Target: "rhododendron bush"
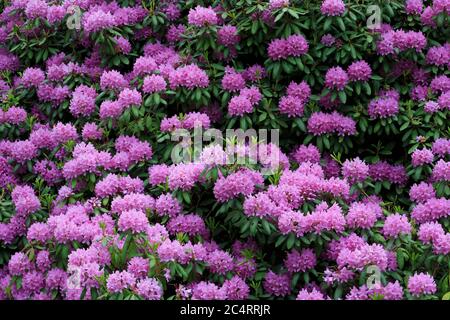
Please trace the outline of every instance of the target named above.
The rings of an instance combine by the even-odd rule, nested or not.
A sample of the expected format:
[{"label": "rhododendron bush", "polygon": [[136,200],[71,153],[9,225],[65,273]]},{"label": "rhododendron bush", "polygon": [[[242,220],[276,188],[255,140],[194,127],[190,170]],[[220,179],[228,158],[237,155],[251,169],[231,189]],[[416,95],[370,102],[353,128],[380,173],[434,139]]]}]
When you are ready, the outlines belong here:
[{"label": "rhododendron bush", "polygon": [[[13,0],[0,3],[0,299],[269,299],[303,300],[346,299],[351,300],[450,299],[450,126],[450,55],[449,0],[357,0],[269,0],[206,1],[138,0]],[[247,139],[225,136],[225,132],[270,132]],[[199,133],[221,133],[219,140],[204,135],[201,149],[193,142]]]}]

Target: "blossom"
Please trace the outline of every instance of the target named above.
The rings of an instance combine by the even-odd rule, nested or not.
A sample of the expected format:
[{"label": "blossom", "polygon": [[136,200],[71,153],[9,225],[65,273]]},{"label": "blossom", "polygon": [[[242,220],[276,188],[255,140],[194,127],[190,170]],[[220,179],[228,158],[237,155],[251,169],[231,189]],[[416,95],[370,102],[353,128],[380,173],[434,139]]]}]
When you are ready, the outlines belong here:
[{"label": "blossom", "polygon": [[16,252],[16,253],[12,255],[8,263],[8,268],[11,275],[22,275],[26,273],[28,271],[32,270],[32,265],[30,261],[26,255],[24,253],[20,252]]},{"label": "blossom", "polygon": [[305,162],[318,163],[320,160],[320,151],[315,145],[311,144],[307,146],[303,145],[298,146],[292,153],[292,157],[296,162],[300,163]]},{"label": "blossom", "polygon": [[317,289],[313,288],[310,292],[306,289],[304,289],[300,290],[297,296],[296,300],[325,300],[325,298],[323,294],[319,291]]},{"label": "blossom", "polygon": [[265,68],[257,64],[256,64],[249,67],[242,72],[242,75],[246,81],[258,81],[262,79],[266,76],[266,73]]},{"label": "blossom", "polygon": [[328,70],[325,77],[325,87],[332,89],[343,90],[347,84],[349,80],[348,74],[340,67],[333,67]]},{"label": "blossom", "polygon": [[353,202],[350,207],[346,218],[348,226],[355,228],[369,229],[374,225],[377,219],[377,206],[371,203],[366,203],[368,204],[363,203]]},{"label": "blossom", "polygon": [[273,60],[277,60],[284,59],[290,56],[294,57],[298,57],[307,53],[309,48],[309,45],[307,41],[301,34],[295,34],[290,36],[285,39],[275,39],[270,42],[268,49],[268,53],[269,57]]},{"label": "blossom", "polygon": [[316,264],[316,256],[312,249],[304,249],[300,252],[295,250],[288,253],[285,263],[286,267],[289,272],[304,272],[308,270],[313,268]]},{"label": "blossom", "polygon": [[323,35],[320,42],[325,46],[330,47],[334,45],[336,41],[336,39],[333,35],[329,34],[324,34],[326,35]]},{"label": "blossom", "polygon": [[95,89],[84,85],[79,85],[73,93],[72,99],[70,103],[70,109],[71,113],[75,116],[82,116],[80,115],[88,116],[94,111],[95,107],[95,100],[97,95]]},{"label": "blossom", "polygon": [[432,163],[434,158],[434,155],[431,150],[425,148],[423,149],[414,151],[411,156],[412,160],[412,164],[416,167],[422,165]]},{"label": "blossom", "polygon": [[205,224],[203,220],[200,216],[193,214],[186,215],[179,215],[170,219],[169,223],[167,225],[167,230],[172,234],[185,233],[191,236],[199,235],[203,235],[207,233]]},{"label": "blossom", "polygon": [[233,276],[230,280],[225,280],[222,287],[226,294],[228,300],[244,300],[248,298],[250,292],[250,288],[249,287],[245,282],[244,280],[237,276]]},{"label": "blossom", "polygon": [[147,228],[148,224],[148,220],[146,214],[141,211],[132,209],[128,211],[122,212],[119,218],[118,225],[120,230],[125,231],[129,230],[136,233],[144,232]]},{"label": "blossom", "polygon": [[245,86],[245,81],[241,74],[238,73],[233,70],[230,71],[225,73],[225,74],[222,80],[222,88],[228,91],[237,91],[243,89]]},{"label": "blossom", "polygon": [[45,75],[43,71],[41,69],[37,68],[28,68],[24,70],[21,80],[21,83],[24,87],[29,88],[34,86],[35,87],[39,86],[45,79]]},{"label": "blossom", "polygon": [[426,201],[415,206],[411,213],[411,217],[416,220],[420,223],[426,222],[433,221],[437,220],[450,214],[450,200],[443,198],[431,198]]},{"label": "blossom", "polygon": [[41,0],[31,0],[27,2],[25,9],[25,14],[28,18],[32,19],[42,17],[46,17],[47,12],[48,8],[49,8],[47,3],[45,1]]},{"label": "blossom", "polygon": [[200,27],[210,25],[216,25],[218,22],[218,18],[215,12],[211,7],[207,8],[199,6],[197,6],[193,9],[190,9],[189,13],[188,14],[188,23],[195,26]]},{"label": "blossom", "polygon": [[299,116],[303,115],[304,107],[304,103],[300,100],[297,98],[293,96],[285,96],[280,99],[279,107],[280,113],[286,114],[290,117]]},{"label": "blossom", "polygon": [[290,277],[286,274],[281,274],[279,275],[270,270],[266,274],[263,283],[264,290],[268,293],[272,295],[279,296],[285,296],[289,294],[291,290],[290,285]]},{"label": "blossom", "polygon": [[103,29],[107,29],[112,27],[117,24],[116,20],[114,16],[111,12],[106,12],[100,9],[96,10],[88,11],[83,17],[82,23],[85,31],[89,33],[97,32]]},{"label": "blossom", "polygon": [[329,16],[338,16],[342,15],[345,11],[346,8],[344,2],[341,0],[324,0],[321,5],[320,11],[321,9],[322,14]]},{"label": "blossom", "polygon": [[[0,22],[0,300],[105,299],[243,300],[257,298],[311,300],[409,300],[442,298],[450,248],[448,184],[450,180],[450,143],[447,116],[450,109],[450,45],[445,32],[450,0],[406,0],[395,6],[395,15],[389,14],[389,22],[365,29],[362,21],[353,21],[358,12],[365,12],[366,1],[325,0],[304,2],[287,0],[239,1],[170,1],[121,1],[81,0],[56,1],[36,0],[2,1]],[[374,268],[383,273],[381,281],[363,283]],[[183,163],[176,156],[181,147],[188,156]],[[72,21],[77,9],[81,9],[80,21]],[[270,139],[263,129],[273,129]],[[226,137],[219,138],[218,131],[226,131]],[[254,139],[252,130],[260,130]]]},{"label": "blossom", "polygon": [[228,110],[230,115],[242,115],[245,113],[251,113],[253,110],[253,105],[248,97],[239,95],[234,97],[230,100],[230,101],[228,105]]},{"label": "blossom", "polygon": [[169,174],[168,181],[169,188],[172,190],[179,189],[183,190],[187,190],[191,189],[198,180],[200,175],[204,168],[204,164],[185,164],[181,163],[174,166]]},{"label": "blossom", "polygon": [[247,196],[253,193],[257,184],[263,184],[263,180],[262,176],[255,172],[254,174],[250,174],[250,172],[246,170],[242,170],[232,174],[226,177],[227,178],[223,177],[217,180],[214,186],[214,195],[218,201],[223,202],[227,201],[241,195]]},{"label": "blossom", "polygon": [[133,105],[137,105],[138,106],[142,104],[142,96],[140,92],[135,89],[131,89],[125,88],[119,94],[118,100],[118,104],[123,108],[129,107]]},{"label": "blossom", "polygon": [[417,296],[435,293],[437,289],[436,284],[433,278],[433,277],[428,274],[424,273],[416,273],[408,278],[408,289],[411,294],[415,296]]},{"label": "blossom", "polygon": [[343,164],[342,168],[342,172],[343,176],[353,183],[358,182],[364,181],[368,176],[369,172],[369,166],[363,161],[358,158],[356,158],[352,160],[346,160]]},{"label": "blossom", "polygon": [[128,82],[121,73],[115,70],[110,70],[112,71],[104,71],[101,76],[100,81],[100,86],[102,90],[112,89],[113,90],[121,90],[128,86]]},{"label": "blossom", "polygon": [[17,213],[21,215],[27,215],[36,211],[40,208],[40,200],[36,196],[33,189],[28,186],[16,186],[11,194],[12,200],[15,206]]},{"label": "blossom", "polygon": [[426,55],[426,60],[428,64],[439,66],[443,66],[448,64],[450,59],[450,54],[449,49],[443,46],[437,46],[435,47],[431,47],[428,51]]},{"label": "blossom", "polygon": [[419,240],[425,243],[431,243],[437,241],[439,237],[443,236],[445,233],[443,227],[442,229],[442,225],[437,222],[428,222],[420,225],[418,232],[418,236]]},{"label": "blossom", "polygon": [[370,289],[365,285],[359,287],[353,287],[349,293],[346,297],[347,300],[370,300],[383,298],[381,299],[386,300],[401,300],[403,297],[403,289],[397,280],[396,282],[389,282],[384,286],[380,284],[376,284]]},{"label": "blossom", "polygon": [[129,54],[131,51],[131,45],[127,38],[121,37],[116,36],[114,39],[116,42],[116,50],[124,54]]},{"label": "blossom", "polygon": [[145,76],[142,89],[145,93],[149,93],[151,94],[157,92],[164,91],[166,88],[167,84],[165,80],[162,76],[158,75],[151,75],[146,77]]},{"label": "blossom", "polygon": [[110,274],[108,278],[106,283],[108,291],[112,293],[117,293],[122,291],[122,290],[130,288],[135,285],[136,280],[134,276],[130,273],[126,271],[118,272],[120,271],[114,271],[116,272]]},{"label": "blossom", "polygon": [[394,214],[389,216],[388,216],[385,221],[383,228],[383,234],[388,237],[396,237],[401,234],[410,234],[411,232],[411,226],[406,216],[398,214]]},{"label": "blossom", "polygon": [[269,3],[269,8],[270,10],[274,10],[289,6],[289,0],[270,0]]},{"label": "blossom", "polygon": [[157,64],[155,60],[151,57],[146,56],[142,56],[142,57],[137,58],[134,65],[133,66],[133,75],[138,76],[151,73],[157,70]]},{"label": "blossom", "polygon": [[370,65],[369,65],[366,61],[362,60],[361,61],[357,61],[352,63],[348,68],[347,70],[348,76],[350,81],[366,81],[370,79],[372,72]]},{"label": "blossom", "polygon": [[192,64],[177,68],[169,74],[170,87],[174,89],[178,87],[185,87],[191,89],[195,87],[206,88],[209,84],[209,80],[207,74],[196,65]]},{"label": "blossom", "polygon": [[232,270],[234,266],[233,261],[233,260],[230,254],[224,251],[219,250],[215,250],[209,254],[206,260],[206,261],[209,265],[211,272],[219,274],[226,274],[227,272]]},{"label": "blossom", "polygon": [[391,116],[397,113],[399,109],[399,96],[398,92],[394,90],[389,91],[381,92],[380,96],[370,102],[368,108],[368,112],[371,118],[378,118],[376,117],[385,118]]},{"label": "blossom", "polygon": [[405,9],[408,14],[412,14],[419,15],[422,13],[423,7],[423,1],[421,0],[407,0],[405,5]]},{"label": "blossom", "polygon": [[186,30],[185,26],[180,24],[181,25],[171,25],[168,30],[166,36],[167,40],[171,43],[174,43],[181,40],[183,35],[184,34]]},{"label": "blossom", "polygon": [[136,285],[136,292],[145,299],[148,300],[160,300],[162,296],[163,292],[163,290],[161,286],[157,280],[153,278],[147,278],[145,279],[139,280]]},{"label": "blossom", "polygon": [[83,128],[82,131],[82,136],[84,140],[98,140],[102,138],[103,134],[103,130],[97,127],[98,126],[94,123],[86,123]]},{"label": "blossom", "polygon": [[430,6],[424,9],[420,16],[420,19],[423,25],[431,27],[435,28],[434,27],[436,26],[436,22],[434,20],[435,13],[432,7]]},{"label": "blossom", "polygon": [[386,251],[381,245],[377,244],[370,245],[366,244],[357,249],[352,250],[345,248],[340,251],[337,258],[337,262],[339,267],[343,267],[347,266],[351,268],[357,269],[361,269],[368,265],[374,265],[378,266],[381,270],[385,270],[388,265],[388,256]]},{"label": "blossom", "polygon": [[410,197],[413,201],[420,202],[425,202],[430,199],[435,198],[435,192],[432,184],[424,183],[426,182],[422,182],[418,184],[414,184],[411,188],[409,193]]},{"label": "blossom", "polygon": [[372,180],[377,181],[388,181],[395,184],[404,185],[408,179],[404,165],[392,165],[384,161],[380,161],[376,163],[369,165],[369,175]]},{"label": "blossom", "polygon": [[212,283],[201,281],[193,286],[192,291],[192,300],[225,300],[226,298],[226,291]]},{"label": "blossom", "polygon": [[309,117],[307,125],[308,131],[314,135],[321,135],[325,133],[336,133],[343,136],[346,135],[352,135],[356,134],[356,125],[355,121],[351,118],[342,115],[337,112],[330,113],[316,112]]},{"label": "blossom", "polygon": [[238,34],[237,28],[234,26],[229,25],[225,25],[217,32],[219,45],[220,44],[221,44],[225,46],[230,46],[234,45],[238,43],[240,38]]}]

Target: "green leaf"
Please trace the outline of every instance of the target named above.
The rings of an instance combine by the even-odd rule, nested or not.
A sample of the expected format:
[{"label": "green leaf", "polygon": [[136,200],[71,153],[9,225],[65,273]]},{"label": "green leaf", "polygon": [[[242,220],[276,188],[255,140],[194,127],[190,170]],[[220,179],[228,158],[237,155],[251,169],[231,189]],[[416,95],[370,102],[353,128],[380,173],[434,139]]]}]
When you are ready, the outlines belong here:
[{"label": "green leaf", "polygon": [[404,257],[402,252],[400,251],[398,252],[397,253],[397,263],[400,270],[403,270],[404,264]]},{"label": "green leaf", "polygon": [[331,25],[332,21],[332,19],[328,18],[326,18],[324,25],[324,30],[327,31],[328,31]]},{"label": "green leaf", "polygon": [[341,298],[343,293],[343,289],[342,285],[339,285],[336,289],[334,293],[334,299],[338,300],[339,299]]},{"label": "green leaf", "polygon": [[186,203],[189,204],[191,203],[191,198],[189,192],[183,192],[182,195],[183,198]]},{"label": "green leaf", "polygon": [[340,17],[338,17],[337,20],[339,26],[342,31],[345,31],[346,29],[345,25],[342,18]]},{"label": "green leaf", "polygon": [[286,237],[284,236],[279,236],[275,244],[275,247],[279,247],[286,239]]},{"label": "green leaf", "polygon": [[375,75],[373,75],[372,74],[371,79],[375,80],[380,81],[383,79],[381,76]]},{"label": "green leaf", "polygon": [[345,92],[343,91],[339,91],[338,93],[340,101],[345,104],[347,100],[347,97]]},{"label": "green leaf", "polygon": [[291,249],[294,245],[296,238],[294,234],[292,232],[290,235],[289,233],[288,239],[286,245],[287,249]]}]

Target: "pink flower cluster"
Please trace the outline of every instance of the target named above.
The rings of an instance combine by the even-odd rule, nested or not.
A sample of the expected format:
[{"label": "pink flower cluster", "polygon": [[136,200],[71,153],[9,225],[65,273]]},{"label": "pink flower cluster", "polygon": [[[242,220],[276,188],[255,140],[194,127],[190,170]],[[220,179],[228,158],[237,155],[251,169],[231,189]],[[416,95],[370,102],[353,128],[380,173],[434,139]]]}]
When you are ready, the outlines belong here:
[{"label": "pink flower cluster", "polygon": [[289,57],[298,57],[307,53],[309,48],[307,40],[300,34],[290,36],[285,39],[275,39],[270,42],[268,49],[268,54],[271,59],[276,61],[277,60],[285,59]]},{"label": "pink flower cluster", "polygon": [[313,113],[308,120],[308,131],[314,135],[320,135],[328,133],[335,133],[342,136],[348,135],[352,135],[356,134],[356,124],[354,120],[339,113],[335,111],[333,113],[329,113],[317,112]]},{"label": "pink flower cluster", "polygon": [[279,107],[280,113],[289,115],[287,117],[295,117],[302,116],[304,111],[304,106],[308,101],[311,94],[311,90],[308,84],[304,80],[298,84],[294,82],[290,83],[287,89],[287,95],[282,97],[279,103]]},{"label": "pink flower cluster", "polygon": [[388,91],[382,91],[378,97],[370,102],[368,106],[368,113],[371,118],[384,118],[392,116],[398,113],[399,109],[399,93],[393,89]]},{"label": "pink flower cluster", "polygon": [[377,50],[378,54],[383,56],[393,54],[397,51],[404,51],[410,49],[412,49],[418,52],[422,51],[427,45],[427,40],[425,36],[422,32],[408,31],[398,30],[394,31],[389,31],[382,34],[381,38],[377,44]]},{"label": "pink flower cluster", "polygon": [[[76,300],[80,299],[141,300],[273,299],[300,300],[362,300],[443,299],[447,291],[450,244],[450,143],[447,120],[450,107],[450,43],[445,37],[450,8],[448,0],[407,0],[393,4],[389,22],[371,29],[359,15],[368,8],[360,1],[328,0],[304,2],[290,0],[189,2],[180,1],[14,0],[1,5],[0,31],[0,300]],[[381,271],[381,282],[369,285],[367,278],[373,269]],[[240,140],[240,129],[258,132],[258,138]],[[197,148],[199,131],[207,143]],[[82,14],[81,21],[72,21],[79,8]],[[226,133],[227,137],[205,135],[211,133]],[[270,130],[271,137],[264,137],[263,129]]]}]

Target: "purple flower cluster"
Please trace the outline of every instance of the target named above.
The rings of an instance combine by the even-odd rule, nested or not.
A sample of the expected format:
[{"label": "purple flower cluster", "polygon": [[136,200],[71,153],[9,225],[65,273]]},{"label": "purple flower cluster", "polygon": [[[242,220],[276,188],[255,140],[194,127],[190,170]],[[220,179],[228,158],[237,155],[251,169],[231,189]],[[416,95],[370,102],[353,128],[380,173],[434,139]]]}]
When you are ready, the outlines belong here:
[{"label": "purple flower cluster", "polygon": [[428,51],[426,55],[426,59],[427,63],[432,65],[439,66],[448,66],[450,63],[450,44],[445,44],[447,45],[441,46],[431,47]]},{"label": "purple flower cluster", "polygon": [[327,16],[341,16],[345,12],[346,8],[345,4],[343,0],[324,0],[321,5],[320,9],[322,13],[323,14]]},{"label": "purple flower cluster", "polygon": [[416,167],[419,166],[432,163],[434,159],[434,155],[431,150],[425,148],[420,150],[419,149],[415,150],[411,155],[411,161],[412,165]]},{"label": "purple flower cluster", "polygon": [[268,49],[268,54],[271,59],[276,61],[277,60],[285,59],[289,57],[298,57],[307,53],[309,48],[307,40],[300,34],[295,34],[297,35],[292,35],[285,39],[275,39],[270,42]]},{"label": "purple flower cluster", "polygon": [[217,180],[214,186],[214,195],[217,200],[221,202],[224,202],[229,200],[235,198],[240,195],[249,196],[255,191],[255,186],[264,184],[264,180],[262,176],[252,171],[243,170],[232,174],[226,177],[223,177]]},{"label": "purple flower cluster", "polygon": [[250,87],[241,89],[239,95],[235,96],[230,99],[228,106],[228,111],[230,115],[236,115],[241,116],[246,113],[251,113],[256,105],[261,101],[262,95],[259,89],[255,85]]},{"label": "purple flower cluster", "polygon": [[403,289],[398,281],[388,283],[384,286],[380,284],[375,284],[375,286],[369,289],[366,285],[359,287],[353,287],[349,293],[346,297],[346,300],[372,300],[381,298],[384,300],[402,300],[404,295]]},{"label": "purple flower cluster", "polygon": [[370,66],[366,61],[363,60],[354,62],[347,69],[348,76],[350,81],[366,81],[370,79],[372,74],[372,70]]},{"label": "purple flower cluster", "polygon": [[388,181],[395,184],[404,185],[408,179],[407,175],[406,170],[403,165],[392,165],[384,161],[380,161],[369,165],[369,175],[372,180],[377,181]]},{"label": "purple flower cluster", "polygon": [[244,88],[245,86],[245,81],[242,75],[236,72],[234,69],[231,68],[226,70],[225,74],[222,80],[222,86],[224,90],[231,91],[231,92],[238,91]]},{"label": "purple flower cluster", "polygon": [[186,129],[190,130],[196,127],[209,128],[211,122],[207,114],[198,112],[191,112],[181,117],[175,116],[168,118],[164,118],[161,122],[160,130],[164,132],[169,132],[173,131],[177,129]]},{"label": "purple flower cluster", "polygon": [[394,31],[390,30],[382,34],[380,39],[377,44],[377,50],[378,54],[383,56],[393,54],[397,51],[404,51],[410,49],[412,49],[419,53],[421,51],[426,47],[427,43],[427,39],[423,33],[421,32],[398,30]]},{"label": "purple flower cluster", "polygon": [[400,235],[401,234],[410,234],[412,228],[406,216],[398,214],[394,214],[389,216],[388,216],[385,221],[383,228],[383,234],[387,237],[396,237]]},{"label": "purple flower cluster", "polygon": [[342,169],[342,173],[344,177],[352,183],[361,182],[365,180],[368,177],[369,173],[369,166],[363,161],[358,158],[356,158],[352,160],[346,160],[343,164]]},{"label": "purple flower cluster", "polygon": [[[340,67],[333,67],[328,70],[325,76],[325,87],[329,89],[343,90],[349,81],[349,77],[346,71],[345,71]],[[355,71],[355,75],[356,77],[356,73]]]},{"label": "purple flower cluster", "polygon": [[87,116],[91,114],[95,109],[95,100],[97,95],[95,89],[84,85],[81,85],[75,89],[73,93],[72,99],[70,103],[70,109],[71,113],[75,116]]},{"label": "purple flower cluster", "polygon": [[209,84],[208,74],[196,65],[193,64],[180,67],[172,71],[169,75],[169,82],[171,88],[184,87],[190,89],[197,87],[206,88]]},{"label": "purple flower cluster", "polygon": [[422,13],[423,9],[423,1],[421,0],[407,0],[405,4],[405,9],[408,14],[415,15],[419,15]]},{"label": "purple flower cluster", "polygon": [[298,146],[292,153],[291,157],[298,163],[300,164],[304,162],[307,162],[316,163],[320,162],[321,155],[319,150],[316,146],[311,144],[307,146],[303,145]]},{"label": "purple flower cluster", "polygon": [[16,107],[12,106],[14,107],[10,107],[5,111],[4,111],[0,109],[0,124],[3,124],[8,123],[12,125],[17,125],[22,123],[26,120],[27,116],[27,112],[22,108],[20,107]]},{"label": "purple flower cluster", "polygon": [[[450,107],[450,43],[445,37],[450,5],[449,0],[406,0],[395,4],[389,23],[361,28],[360,13],[367,9],[365,3],[337,0],[309,1],[306,10],[301,1],[282,0],[225,2],[135,1],[69,0],[65,1],[13,0],[2,5],[0,24],[0,300],[159,300],[163,299],[190,300],[220,299],[357,300],[445,299],[450,249],[450,143],[447,120]],[[376,266],[382,273],[381,282],[369,283],[367,277]],[[80,8],[82,21],[74,21]]]},{"label": "purple flower cluster", "polygon": [[218,38],[218,42],[222,45],[230,47],[235,45],[239,42],[240,38],[238,34],[237,28],[234,26],[229,25],[225,25],[217,32]]},{"label": "purple flower cluster", "polygon": [[417,273],[413,275],[408,279],[408,289],[411,294],[415,296],[417,296],[435,293],[437,289],[436,284],[433,278],[433,277],[428,274],[422,273]]},{"label": "purple flower cluster", "polygon": [[368,106],[368,113],[371,118],[384,118],[392,116],[398,113],[399,109],[399,95],[397,91],[393,90],[387,91],[382,91],[378,97],[370,102]]},{"label": "purple flower cluster", "polygon": [[356,123],[352,118],[344,116],[336,111],[332,113],[314,112],[308,120],[308,131],[314,135],[321,135],[327,133],[335,133],[341,136],[350,135],[356,134]]},{"label": "purple flower cluster", "polygon": [[215,25],[218,24],[218,18],[216,13],[211,7],[207,8],[199,6],[194,7],[196,8],[190,10],[188,16],[188,23],[195,26],[199,27]]},{"label": "purple flower cluster", "polygon": [[289,115],[287,117],[295,117],[302,116],[304,111],[304,106],[308,101],[311,94],[311,90],[308,84],[304,80],[298,84],[294,82],[290,83],[287,89],[287,95],[281,98],[279,104],[279,109],[280,113]]}]

